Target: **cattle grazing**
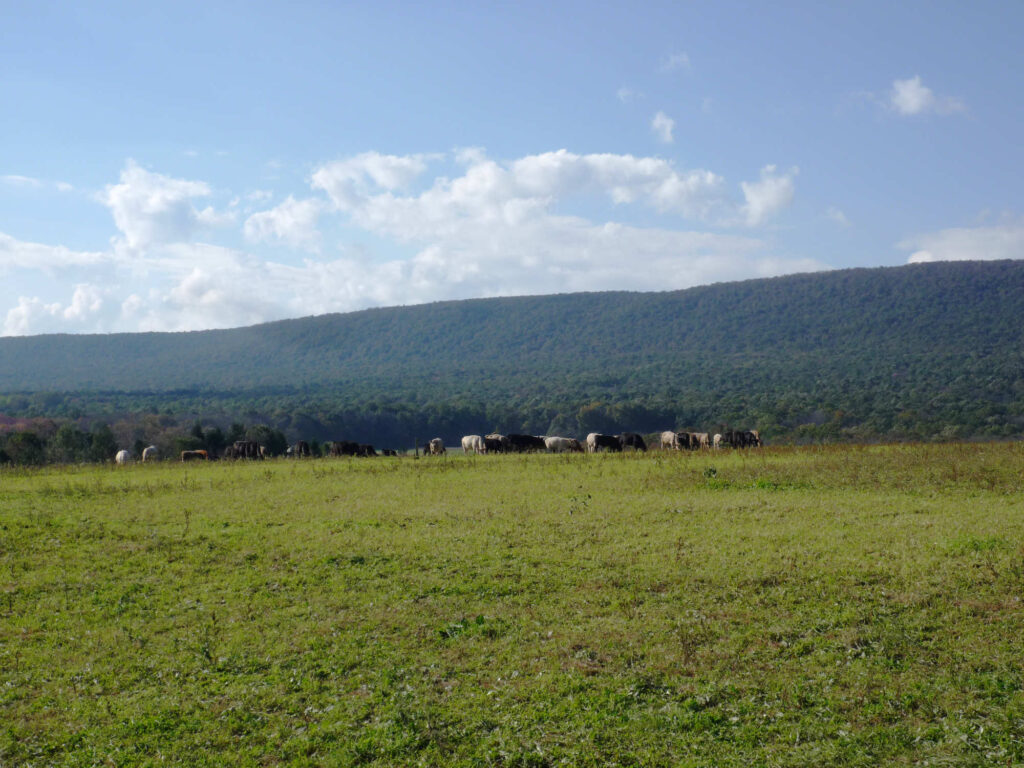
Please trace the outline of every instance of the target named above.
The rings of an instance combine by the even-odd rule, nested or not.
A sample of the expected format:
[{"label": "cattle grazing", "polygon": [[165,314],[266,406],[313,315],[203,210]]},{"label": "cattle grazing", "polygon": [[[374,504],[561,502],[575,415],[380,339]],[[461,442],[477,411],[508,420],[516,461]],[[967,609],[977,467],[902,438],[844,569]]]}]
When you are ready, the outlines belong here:
[{"label": "cattle grazing", "polygon": [[709,433],[692,433],[691,440],[696,444],[691,443],[691,448],[705,450],[710,448]]},{"label": "cattle grazing", "polygon": [[432,438],[427,445],[429,451],[429,455],[442,455],[446,453],[444,442],[441,437]]},{"label": "cattle grazing", "polygon": [[615,436],[596,433],[590,433],[587,437],[587,451],[592,454],[602,450],[614,452],[621,452],[622,449],[619,440]]},{"label": "cattle grazing", "polygon": [[616,436],[619,442],[621,451],[627,448],[631,448],[636,451],[646,451],[646,444],[642,436],[636,433],[627,432]]},{"label": "cattle grazing", "polygon": [[158,455],[158,448],[154,445],[149,445],[143,449],[141,456],[142,462],[152,461],[157,459]]},{"label": "cattle grazing", "polygon": [[716,433],[713,437],[712,443],[714,450],[718,450],[721,448],[722,434]]},{"label": "cattle grazing", "polygon": [[379,455],[371,444],[358,444],[358,450],[356,455],[360,457],[375,457]]},{"label": "cattle grazing", "polygon": [[483,438],[479,435],[468,435],[463,437],[461,441],[462,449],[465,454],[482,454],[486,452],[486,447]]},{"label": "cattle grazing", "polygon": [[683,431],[677,433],[680,450],[694,450],[699,447],[698,442],[694,433]]},{"label": "cattle grazing", "polygon": [[663,431],[661,434],[661,448],[664,450],[680,450],[680,442],[678,433],[671,431]]},{"label": "cattle grazing", "polygon": [[543,438],[531,435],[517,434],[511,434],[507,436],[509,444],[509,449],[513,452],[533,452],[538,451],[542,452],[546,450],[546,446]]},{"label": "cattle grazing", "polygon": [[114,458],[116,464],[121,465],[127,464],[130,459],[130,453],[126,450],[122,449],[117,452]]},{"label": "cattle grazing", "polygon": [[311,456],[311,450],[309,444],[305,441],[300,440],[295,445],[290,447],[289,450],[290,455],[297,458],[305,458]]},{"label": "cattle grazing", "polygon": [[226,448],[223,455],[224,458],[241,459],[258,459],[263,458],[261,451],[261,447],[256,441],[248,440],[234,441],[234,443]]},{"label": "cattle grazing", "polygon": [[551,453],[578,452],[583,452],[583,447],[578,439],[555,436],[544,437],[545,449]]},{"label": "cattle grazing", "polygon": [[208,452],[205,450],[186,450],[181,452],[180,457],[181,462],[184,462],[196,460],[200,460],[205,461],[209,459]]},{"label": "cattle grazing", "polygon": [[360,456],[360,447],[358,443],[351,441],[334,441],[329,444],[329,455],[333,457],[348,456]]},{"label": "cattle grazing", "polygon": [[750,437],[750,442],[751,446],[756,447],[761,447],[762,445],[758,430],[751,430],[747,433]]},{"label": "cattle grazing", "polygon": [[484,439],[485,451],[488,453],[501,453],[510,451],[510,443],[508,437],[497,433],[485,435]]}]

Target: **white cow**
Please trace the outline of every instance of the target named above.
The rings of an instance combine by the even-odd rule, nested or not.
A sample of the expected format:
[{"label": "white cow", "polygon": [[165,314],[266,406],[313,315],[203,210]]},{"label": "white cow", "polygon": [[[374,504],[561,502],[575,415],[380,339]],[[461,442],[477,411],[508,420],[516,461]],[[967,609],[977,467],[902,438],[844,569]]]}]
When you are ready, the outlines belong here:
[{"label": "white cow", "polygon": [[470,435],[462,437],[461,443],[464,454],[476,453],[477,454],[482,454],[486,453],[484,442],[482,437],[478,435]]},{"label": "white cow", "polygon": [[117,452],[115,456],[115,463],[119,465],[123,465],[127,464],[130,458],[130,453],[126,450],[122,449]]},{"label": "white cow", "polygon": [[151,445],[144,448],[141,458],[143,462],[157,460],[158,449],[155,445]]},{"label": "white cow", "polygon": [[578,440],[570,438],[554,436],[544,437],[545,446],[547,451],[552,453],[571,452],[582,452],[583,448]]},{"label": "white cow", "polygon": [[710,448],[709,433],[693,433],[693,437],[697,438],[697,444],[699,449],[705,450]]},{"label": "white cow", "polygon": [[680,450],[680,443],[678,434],[673,431],[665,431],[661,433],[661,448],[663,449]]},{"label": "white cow", "polygon": [[721,448],[722,434],[716,433],[713,437],[713,448],[718,451]]},{"label": "white cow", "polygon": [[442,439],[438,437],[429,440],[429,449],[430,455],[441,455],[446,453],[445,445]]}]

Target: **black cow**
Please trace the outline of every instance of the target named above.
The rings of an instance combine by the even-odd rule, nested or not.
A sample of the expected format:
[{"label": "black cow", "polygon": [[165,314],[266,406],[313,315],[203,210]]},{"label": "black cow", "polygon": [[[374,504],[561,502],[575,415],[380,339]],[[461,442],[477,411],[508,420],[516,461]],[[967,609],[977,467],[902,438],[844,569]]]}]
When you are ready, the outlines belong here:
[{"label": "black cow", "polygon": [[243,459],[259,459],[263,458],[261,447],[256,441],[250,440],[240,440],[227,447],[224,452],[224,458]]},{"label": "black cow", "polygon": [[543,452],[547,450],[543,438],[530,435],[515,434],[511,434],[507,436],[509,443],[510,450],[514,452],[533,452],[538,451]]},{"label": "black cow", "polygon": [[372,445],[368,444],[358,444],[358,453],[355,455],[362,457],[374,457],[378,456],[377,452]]},{"label": "black cow", "polygon": [[603,449],[612,452],[622,452],[622,446],[619,440],[616,436],[597,433],[588,434],[588,449],[592,452],[597,452]]},{"label": "black cow", "polygon": [[305,441],[300,440],[290,449],[291,455],[297,458],[311,457],[311,450],[309,444]]},{"label": "black cow", "polygon": [[631,448],[637,451],[646,451],[646,444],[641,434],[625,432],[617,436],[621,449]]},{"label": "black cow", "polygon": [[348,456],[359,456],[360,447],[358,443],[350,441],[333,441],[330,445],[329,455],[333,457]]},{"label": "black cow", "polygon": [[398,457],[397,451],[393,449],[382,449],[381,454],[386,457]]}]

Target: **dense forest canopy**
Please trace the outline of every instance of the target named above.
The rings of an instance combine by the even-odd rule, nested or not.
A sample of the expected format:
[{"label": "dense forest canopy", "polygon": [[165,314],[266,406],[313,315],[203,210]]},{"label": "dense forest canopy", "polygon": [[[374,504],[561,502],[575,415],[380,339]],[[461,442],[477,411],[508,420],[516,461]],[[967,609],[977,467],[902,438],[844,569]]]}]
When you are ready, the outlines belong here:
[{"label": "dense forest canopy", "polygon": [[233,422],[265,423],[292,438],[351,439],[400,446],[435,433],[453,441],[459,434],[492,430],[578,435],[591,431],[759,428],[767,440],[1018,438],[1024,432],[1024,261],[926,263],[896,268],[856,269],[714,285],[663,293],[610,292],[470,300],[319,316],[228,330],[159,334],[59,335],[0,339],[0,412],[11,421],[44,417],[88,423],[164,419],[191,428],[196,420],[226,428]]}]

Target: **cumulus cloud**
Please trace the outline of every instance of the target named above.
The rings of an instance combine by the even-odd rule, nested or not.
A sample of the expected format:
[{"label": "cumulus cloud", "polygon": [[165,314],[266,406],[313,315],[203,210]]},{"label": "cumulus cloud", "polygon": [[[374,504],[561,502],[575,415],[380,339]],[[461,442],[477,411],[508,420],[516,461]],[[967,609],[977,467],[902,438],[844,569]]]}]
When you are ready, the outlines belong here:
[{"label": "cumulus cloud", "polygon": [[119,184],[107,186],[101,200],[111,210],[115,224],[123,236],[123,243],[132,249],[142,249],[155,244],[187,241],[205,229],[231,223],[230,215],[216,212],[211,206],[199,210],[193,204],[193,199],[211,196],[210,187],[204,182],[176,179],[144,169],[130,159],[121,174]]},{"label": "cumulus cloud", "polygon": [[319,248],[320,234],[317,228],[317,221],[324,204],[318,199],[295,200],[290,194],[284,202],[272,209],[254,214],[247,219],[243,229],[246,239],[253,243],[266,242],[281,242],[293,248],[316,252]]},{"label": "cumulus cloud", "polygon": [[661,142],[669,144],[674,142],[673,133],[675,121],[662,111],[658,111],[652,119],[651,126],[652,130]]},{"label": "cumulus cloud", "polygon": [[793,168],[788,173],[778,174],[775,165],[769,165],[762,168],[760,180],[755,182],[742,182],[741,187],[745,200],[743,211],[746,223],[751,226],[758,226],[790,205],[795,193],[794,177],[798,172],[798,168]]},{"label": "cumulus cloud", "polygon": [[912,251],[907,263],[920,263],[942,261],[1020,259],[1024,258],[1024,219],[997,225],[968,228],[951,228],[907,238],[898,244],[899,249]]},{"label": "cumulus cloud", "polygon": [[964,111],[965,105],[957,99],[945,96],[937,96],[931,89],[924,85],[920,77],[916,76],[903,80],[895,79],[888,95],[888,104],[891,109],[899,114],[908,116],[928,113],[947,114]]},{"label": "cumulus cloud", "polygon": [[104,291],[96,286],[87,284],[79,284],[74,287],[74,291],[67,305],[57,302],[47,302],[37,297],[20,297],[17,305],[7,311],[0,332],[1,336],[24,335],[30,333],[43,333],[96,330],[95,323],[104,308]]},{"label": "cumulus cloud", "polygon": [[[727,227],[763,223],[792,200],[794,170],[784,174],[766,166],[759,181],[741,185],[742,199],[711,170],[679,168],[663,158],[613,154],[576,154],[563,149],[499,162],[479,148],[466,148],[446,156],[362,154],[316,167],[309,186],[323,197],[288,198],[272,208],[249,215],[240,228],[248,241],[309,249],[317,247],[321,222],[371,233],[396,247],[381,254],[354,247],[299,260],[292,254],[270,261],[241,250],[198,241],[220,214],[204,214],[195,201],[211,194],[205,183],[171,178],[128,164],[119,181],[107,189],[104,197],[122,234],[109,253],[89,254],[16,241],[0,234],[0,269],[76,264],[87,270],[105,264],[111,279],[90,279],[61,296],[23,297],[5,312],[3,331],[7,334],[86,330],[173,331],[244,325],[280,318],[446,299],[607,289],[663,290],[719,281],[821,269],[823,264],[778,253],[757,237],[687,230],[680,225],[687,220]],[[613,220],[629,206],[646,208],[666,218],[664,226],[632,226]],[[570,213],[579,201],[590,214],[587,219]],[[452,175],[427,172],[434,163],[444,164]]]}]

